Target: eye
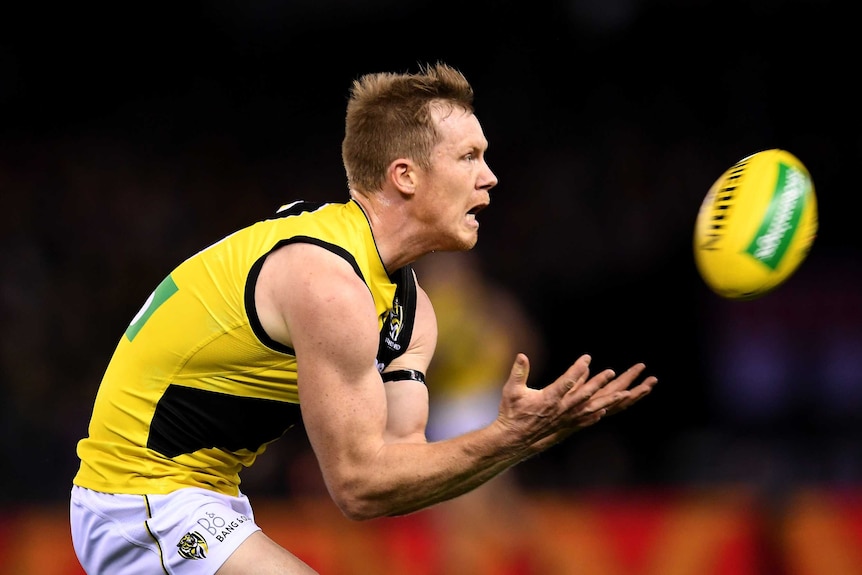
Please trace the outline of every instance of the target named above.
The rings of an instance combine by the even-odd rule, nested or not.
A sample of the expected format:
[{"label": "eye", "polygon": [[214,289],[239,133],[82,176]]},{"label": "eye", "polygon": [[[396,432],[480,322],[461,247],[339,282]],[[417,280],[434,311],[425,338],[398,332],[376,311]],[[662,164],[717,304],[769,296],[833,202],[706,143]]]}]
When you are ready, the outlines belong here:
[{"label": "eye", "polygon": [[483,150],[474,147],[470,151],[465,154],[464,159],[469,162],[474,162],[481,161],[483,154]]}]

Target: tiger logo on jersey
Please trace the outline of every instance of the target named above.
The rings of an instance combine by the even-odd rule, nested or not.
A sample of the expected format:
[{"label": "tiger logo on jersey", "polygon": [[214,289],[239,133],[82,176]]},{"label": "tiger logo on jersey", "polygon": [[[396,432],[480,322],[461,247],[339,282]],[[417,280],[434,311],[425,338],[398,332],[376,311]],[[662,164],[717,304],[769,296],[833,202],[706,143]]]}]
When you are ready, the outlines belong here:
[{"label": "tiger logo on jersey", "polygon": [[397,343],[401,332],[404,321],[404,313],[403,308],[396,297],[393,302],[393,307],[389,314],[389,332],[385,342],[393,349],[400,350],[400,344]]},{"label": "tiger logo on jersey", "polygon": [[177,545],[179,554],[186,559],[204,559],[208,550],[208,545],[204,537],[197,532],[187,532],[181,539]]},{"label": "tiger logo on jersey", "polygon": [[380,371],[395,359],[406,351],[411,342],[417,304],[417,289],[411,266],[406,266],[392,275],[397,287],[390,308],[382,317],[382,323],[379,338],[377,363]]}]

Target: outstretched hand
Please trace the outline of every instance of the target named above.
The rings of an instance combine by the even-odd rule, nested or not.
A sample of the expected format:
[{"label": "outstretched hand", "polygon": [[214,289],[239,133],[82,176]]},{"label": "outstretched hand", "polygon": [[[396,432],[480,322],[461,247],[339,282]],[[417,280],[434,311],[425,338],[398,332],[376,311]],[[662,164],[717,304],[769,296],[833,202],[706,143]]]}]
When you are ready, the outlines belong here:
[{"label": "outstretched hand", "polygon": [[614,370],[606,369],[591,377],[589,367],[592,358],[588,355],[582,355],[556,380],[542,389],[532,389],[527,386],[529,371],[529,359],[523,354],[518,354],[503,390],[499,418],[502,423],[519,434],[537,450],[542,450],[558,442],[572,433],[596,423],[604,417],[627,409],[651,392],[657,381],[656,376],[649,376],[636,385],[632,386],[645,370],[644,363],[636,363],[618,376]]}]

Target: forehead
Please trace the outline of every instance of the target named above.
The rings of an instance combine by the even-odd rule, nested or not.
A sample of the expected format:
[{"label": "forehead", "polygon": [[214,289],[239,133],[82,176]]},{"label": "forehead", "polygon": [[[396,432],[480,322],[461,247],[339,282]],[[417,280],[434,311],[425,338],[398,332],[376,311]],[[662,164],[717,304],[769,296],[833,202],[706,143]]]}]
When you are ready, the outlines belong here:
[{"label": "forehead", "polygon": [[438,145],[453,146],[488,147],[482,128],[475,114],[457,106],[434,105],[431,110],[432,116],[435,120],[440,137],[440,141]]}]

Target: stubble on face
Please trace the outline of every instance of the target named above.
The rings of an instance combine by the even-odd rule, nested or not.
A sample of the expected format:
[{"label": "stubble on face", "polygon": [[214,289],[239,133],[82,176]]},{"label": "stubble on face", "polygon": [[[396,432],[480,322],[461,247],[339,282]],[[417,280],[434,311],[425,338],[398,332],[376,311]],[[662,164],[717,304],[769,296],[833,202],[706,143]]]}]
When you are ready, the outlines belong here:
[{"label": "stubble on face", "polygon": [[474,214],[489,204],[488,187],[479,187],[479,180],[482,170],[487,170],[493,181],[491,188],[497,182],[484,163],[484,152],[487,148],[487,142],[478,120],[471,112],[458,108],[453,109],[437,107],[433,112],[437,124],[440,140],[431,152],[431,168],[426,174],[428,186],[425,190],[428,203],[426,208],[438,230],[439,251],[460,251],[472,249],[477,244],[479,224]]}]

